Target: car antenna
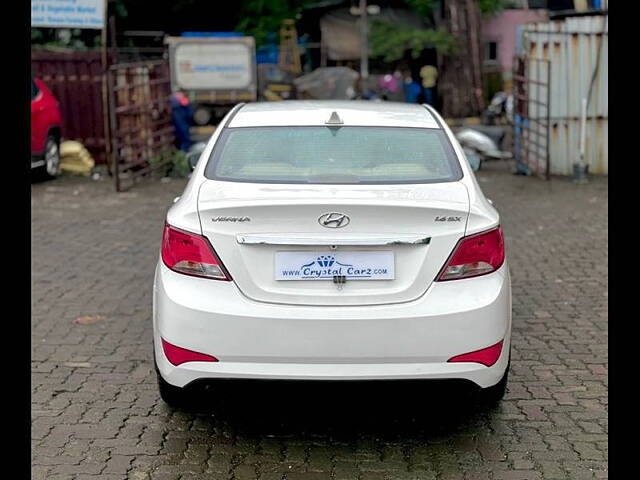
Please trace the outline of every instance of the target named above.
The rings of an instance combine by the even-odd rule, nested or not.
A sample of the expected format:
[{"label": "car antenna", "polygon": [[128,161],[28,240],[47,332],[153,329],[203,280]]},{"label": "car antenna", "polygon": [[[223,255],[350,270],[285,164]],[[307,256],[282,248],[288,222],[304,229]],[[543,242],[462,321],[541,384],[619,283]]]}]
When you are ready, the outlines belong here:
[{"label": "car antenna", "polygon": [[327,125],[343,125],[344,123],[336,111],[333,111],[330,117],[325,123]]}]

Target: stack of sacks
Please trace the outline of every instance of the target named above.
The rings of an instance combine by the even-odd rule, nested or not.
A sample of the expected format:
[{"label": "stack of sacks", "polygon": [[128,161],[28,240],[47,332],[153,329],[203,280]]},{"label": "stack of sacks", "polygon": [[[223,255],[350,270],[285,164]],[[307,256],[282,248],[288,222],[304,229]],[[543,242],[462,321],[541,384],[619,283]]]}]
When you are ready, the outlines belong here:
[{"label": "stack of sacks", "polygon": [[80,142],[74,141],[63,141],[60,146],[60,150],[61,160],[60,169],[65,172],[86,175],[90,175],[95,163],[89,152],[87,150]]}]

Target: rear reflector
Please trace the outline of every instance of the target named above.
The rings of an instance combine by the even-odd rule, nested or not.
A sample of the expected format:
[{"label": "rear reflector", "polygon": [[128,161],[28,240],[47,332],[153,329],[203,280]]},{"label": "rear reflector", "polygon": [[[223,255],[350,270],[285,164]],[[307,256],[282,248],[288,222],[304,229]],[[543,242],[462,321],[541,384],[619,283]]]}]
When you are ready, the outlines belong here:
[{"label": "rear reflector", "polygon": [[202,362],[218,362],[218,359],[212,356],[182,348],[171,344],[162,339],[161,338],[163,350],[169,362],[176,366],[180,365],[184,363],[197,361]]},{"label": "rear reflector", "polygon": [[455,356],[449,359],[448,362],[470,362],[479,363],[489,367],[495,364],[500,356],[503,344],[503,340],[502,340],[496,344],[486,348],[472,352]]},{"label": "rear reflector", "polygon": [[205,237],[178,229],[166,224],[164,228],[161,251],[163,261],[167,267],[179,273],[219,280],[230,280],[229,276],[213,249]]}]

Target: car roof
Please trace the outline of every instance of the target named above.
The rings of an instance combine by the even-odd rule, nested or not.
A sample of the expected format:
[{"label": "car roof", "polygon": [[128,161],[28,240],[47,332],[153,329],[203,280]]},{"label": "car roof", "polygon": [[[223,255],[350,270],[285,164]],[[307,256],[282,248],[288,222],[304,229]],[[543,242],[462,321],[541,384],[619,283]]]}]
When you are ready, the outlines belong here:
[{"label": "car roof", "polygon": [[325,126],[335,111],[344,126],[378,126],[432,128],[437,129],[442,128],[434,117],[423,105],[395,102],[358,101],[308,100],[288,100],[275,102],[259,102],[249,103],[239,108],[227,126],[232,127],[285,126]]}]

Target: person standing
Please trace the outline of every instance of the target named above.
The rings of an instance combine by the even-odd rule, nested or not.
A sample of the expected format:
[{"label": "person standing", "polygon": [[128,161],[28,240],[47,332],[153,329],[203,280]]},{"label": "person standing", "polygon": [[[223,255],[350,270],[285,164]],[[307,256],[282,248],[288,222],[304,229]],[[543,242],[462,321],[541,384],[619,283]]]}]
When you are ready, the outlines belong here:
[{"label": "person standing", "polygon": [[434,107],[435,103],[435,91],[437,80],[438,72],[435,66],[429,64],[422,67],[420,71],[420,75],[422,79],[423,92],[425,99],[425,103],[426,103]]},{"label": "person standing", "polygon": [[405,97],[405,101],[409,103],[417,103],[421,90],[420,85],[415,81],[413,79],[410,72],[406,72],[404,78],[403,89]]},{"label": "person standing", "polygon": [[172,112],[172,122],[174,129],[176,140],[176,147],[183,151],[188,151],[193,143],[190,134],[190,128],[193,124],[193,110],[185,91],[181,89],[176,92],[172,95],[170,100]]}]

